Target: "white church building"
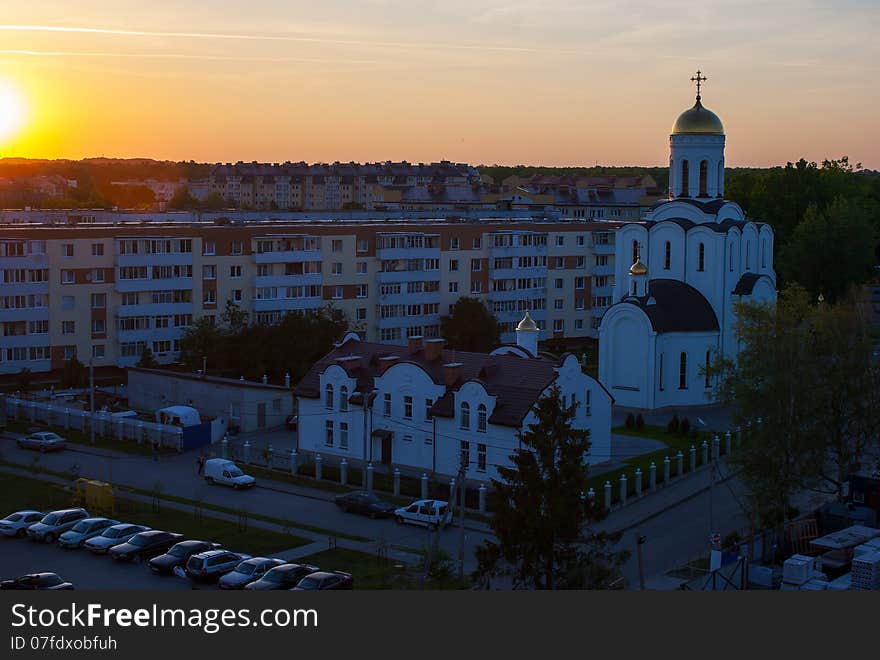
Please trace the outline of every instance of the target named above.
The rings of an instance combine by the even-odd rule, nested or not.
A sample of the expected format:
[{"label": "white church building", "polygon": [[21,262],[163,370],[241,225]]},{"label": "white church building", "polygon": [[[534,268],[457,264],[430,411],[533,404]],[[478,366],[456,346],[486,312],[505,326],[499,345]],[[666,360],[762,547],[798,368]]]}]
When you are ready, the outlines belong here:
[{"label": "white church building", "polygon": [[556,385],[566,404],[578,403],[573,427],[590,431],[591,449],[585,460],[593,465],[611,460],[611,394],[596,380],[584,372],[576,357],[570,354],[558,358],[538,351],[538,327],[527,313],[516,329],[517,344],[504,344],[488,354],[446,349],[443,339],[410,338],[407,347],[363,342],[356,333],[349,333],[303,377],[294,390],[298,400],[300,449],[327,457],[352,459],[442,475],[456,475],[463,460],[467,465],[467,478],[481,482],[498,476],[497,467],[511,464],[510,457],[519,446],[519,434],[535,421],[533,406]]},{"label": "white church building", "polygon": [[642,222],[623,225],[616,233],[614,303],[603,316],[599,329],[599,379],[611,392],[617,405],[648,410],[666,407],[705,405],[712,402],[714,384],[704,370],[718,355],[735,360],[738,350],[735,334],[734,302],[776,300],[776,276],[773,266],[773,231],[769,225],[750,220],[736,203],[723,199],[725,132],[720,118],[701,104],[699,71],[696,103],[677,118],[670,136],[669,199],[656,204]]}]

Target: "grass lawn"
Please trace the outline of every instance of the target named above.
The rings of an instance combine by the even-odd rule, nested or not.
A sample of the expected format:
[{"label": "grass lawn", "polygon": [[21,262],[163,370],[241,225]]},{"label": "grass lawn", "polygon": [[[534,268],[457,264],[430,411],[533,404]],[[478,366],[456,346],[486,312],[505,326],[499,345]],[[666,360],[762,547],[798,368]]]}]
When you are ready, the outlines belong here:
[{"label": "grass lawn", "polygon": [[[158,511],[153,510],[149,503],[117,497],[115,501],[115,518],[184,534],[188,538],[196,538],[218,542],[231,549],[255,555],[283,551],[309,543],[307,539],[291,535],[238,524],[190,512],[160,506]],[[72,506],[72,494],[62,486],[37,479],[0,472],[0,509],[3,515],[19,509],[34,508],[45,510]]]}]

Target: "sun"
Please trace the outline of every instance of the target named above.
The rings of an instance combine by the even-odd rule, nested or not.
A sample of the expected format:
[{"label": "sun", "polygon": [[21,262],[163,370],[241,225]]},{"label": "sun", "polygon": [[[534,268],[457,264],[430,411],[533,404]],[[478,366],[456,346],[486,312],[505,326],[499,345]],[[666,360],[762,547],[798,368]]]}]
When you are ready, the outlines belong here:
[{"label": "sun", "polygon": [[25,103],[22,95],[8,80],[0,79],[0,143],[6,141],[15,136],[25,123]]}]

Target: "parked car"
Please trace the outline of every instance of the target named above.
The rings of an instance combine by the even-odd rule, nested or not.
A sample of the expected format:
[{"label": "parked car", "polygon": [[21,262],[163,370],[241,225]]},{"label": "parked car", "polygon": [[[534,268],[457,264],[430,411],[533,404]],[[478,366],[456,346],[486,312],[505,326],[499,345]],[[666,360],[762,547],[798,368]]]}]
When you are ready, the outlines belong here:
[{"label": "parked car", "polygon": [[213,458],[206,461],[204,467],[204,478],[210,484],[218,483],[231,486],[236,489],[243,488],[252,488],[256,483],[255,478],[244,473],[233,461],[220,458]]},{"label": "parked car", "polygon": [[394,513],[395,522],[422,525],[434,529],[447,526],[452,522],[452,513],[446,501],[436,500],[419,500],[407,506],[396,509]]},{"label": "parked car", "polygon": [[40,521],[46,514],[35,510],[24,510],[12,513],[0,520],[0,535],[11,537],[23,537],[27,535],[27,527]]},{"label": "parked car", "polygon": [[246,590],[285,590],[290,589],[298,584],[301,579],[307,575],[314,573],[320,570],[318,567],[304,564],[288,563],[271,569],[260,579],[245,586]]},{"label": "parked car", "polygon": [[254,557],[243,561],[236,566],[234,570],[220,577],[218,584],[219,588],[224,589],[242,589],[247,585],[262,578],[269,571],[286,563],[283,560],[274,558]]},{"label": "parked car", "polygon": [[337,506],[344,511],[366,515],[371,518],[388,517],[394,514],[397,507],[394,505],[383,501],[374,494],[366,491],[356,491],[338,495],[335,499]]},{"label": "parked car", "polygon": [[16,443],[19,448],[36,450],[42,452],[53,451],[57,451],[65,448],[66,444],[65,439],[52,432],[37,432],[18,439]]},{"label": "parked car", "polygon": [[137,534],[151,529],[146,526],[128,523],[121,523],[104,529],[101,534],[88,539],[83,545],[86,549],[96,554],[106,554],[111,547],[124,543]]},{"label": "parked car", "polygon": [[24,575],[14,579],[0,582],[0,589],[5,590],[73,590],[74,586],[55,573],[47,572]]},{"label": "parked car", "polygon": [[285,421],[285,425],[288,430],[296,431],[298,426],[298,415],[288,415]]},{"label": "parked car", "polygon": [[184,538],[182,534],[158,530],[148,530],[135,535],[125,542],[111,547],[108,552],[113,559],[123,561],[133,560],[138,561],[164,554],[173,545]]},{"label": "parked car", "polygon": [[294,588],[294,590],[351,590],[353,587],[353,578],[351,574],[340,571],[319,571],[306,576]]},{"label": "parked car", "polygon": [[107,528],[119,523],[119,521],[101,517],[86,518],[79,521],[69,530],[63,533],[59,537],[59,546],[67,548],[80,548],[86,540],[99,535]]},{"label": "parked car", "polygon": [[185,575],[194,581],[207,582],[216,581],[222,576],[232,571],[244,560],[251,556],[224,550],[210,550],[191,556],[188,560],[185,567]]},{"label": "parked car", "polygon": [[50,543],[54,542],[60,534],[70,529],[79,521],[89,516],[88,512],[82,508],[74,508],[54,511],[47,514],[38,522],[31,525],[27,528],[27,533],[31,540],[40,541],[44,541]]},{"label": "parked car", "polygon": [[220,544],[197,540],[185,540],[177,543],[168,549],[166,553],[157,556],[149,560],[148,565],[153,572],[160,574],[168,574],[174,572],[175,567],[183,567],[191,556],[209,550],[220,548]]}]

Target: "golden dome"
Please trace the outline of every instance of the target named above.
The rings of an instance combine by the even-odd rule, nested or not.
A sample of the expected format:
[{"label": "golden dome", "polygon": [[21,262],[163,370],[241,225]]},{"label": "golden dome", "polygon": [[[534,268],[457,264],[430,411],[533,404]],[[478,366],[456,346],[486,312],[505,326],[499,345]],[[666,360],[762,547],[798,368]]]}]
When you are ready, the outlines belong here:
[{"label": "golden dome", "polygon": [[719,117],[713,112],[703,107],[699,95],[693,107],[681,113],[675,122],[672,128],[672,134],[701,134],[724,135],[724,127]]},{"label": "golden dome", "polygon": [[632,264],[632,265],[629,271],[630,275],[645,275],[649,272],[647,268],[641,261],[639,257],[636,262]]},{"label": "golden dome", "polygon": [[516,332],[537,332],[538,328],[535,322],[531,318],[527,309],[525,315],[516,327]]}]

